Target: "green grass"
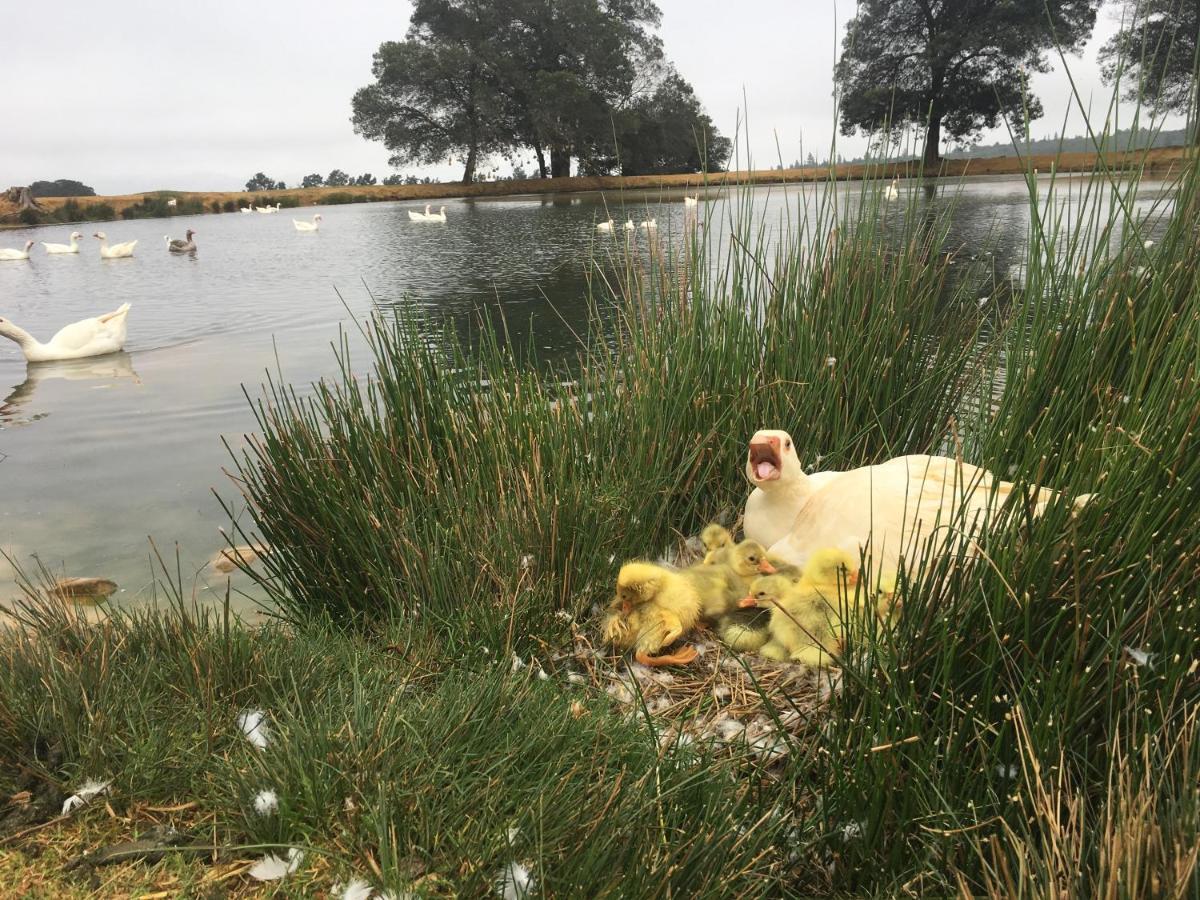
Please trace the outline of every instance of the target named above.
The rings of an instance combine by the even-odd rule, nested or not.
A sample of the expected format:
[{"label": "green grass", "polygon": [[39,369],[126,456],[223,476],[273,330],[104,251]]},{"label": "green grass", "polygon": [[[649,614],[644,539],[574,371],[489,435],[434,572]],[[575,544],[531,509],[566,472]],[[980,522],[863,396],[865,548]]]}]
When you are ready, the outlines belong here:
[{"label": "green grass", "polygon": [[[34,748],[61,745],[62,762],[40,774],[64,786],[89,775],[115,778],[118,798],[197,801],[224,843],[309,846],[309,884],[379,866],[384,884],[402,888],[419,868],[426,894],[481,895],[509,858],[529,863],[547,894],[561,896],[804,895],[1183,896],[1200,890],[1197,705],[1200,473],[1200,244],[1195,236],[1197,172],[1189,169],[1172,188],[1173,207],[1148,224],[1129,213],[1135,184],[1098,178],[1071,208],[1034,193],[1027,274],[1002,306],[977,304],[982,273],[941,253],[946,222],[877,203],[877,184],[840,208],[825,198],[772,249],[746,219],[707,223],[738,234],[730,251],[714,259],[698,242],[643,258],[616,253],[595,270],[594,324],[573,361],[554,365],[504,341],[501,322],[459,341],[450,329],[431,336],[413,318],[380,316],[366,323],[367,367],[339,340],[340,377],[304,388],[272,382],[254,402],[260,433],[234,456],[242,502],[238,540],[264,540],[274,548],[255,569],[279,621],[259,631],[178,611],[173,619],[128,613],[99,628],[48,618],[31,634],[5,644],[0,676],[0,760],[33,768]],[[1013,481],[1096,497],[1074,517],[1065,503],[1032,520],[1020,495],[992,521],[977,566],[932,565],[904,581],[898,627],[853,635],[840,690],[783,767],[768,770],[734,754],[664,752],[645,716],[624,716],[603,695],[508,670],[510,652],[550,660],[574,638],[559,610],[582,618],[607,597],[622,559],[658,555],[711,519],[740,511],[745,440],[758,427],[788,428],[803,460],[821,469],[852,467],[906,453],[957,452]],[[248,706],[268,710],[277,739],[265,753],[251,750],[231,723]],[[280,792],[281,815],[264,822],[247,805],[264,786]]]}]

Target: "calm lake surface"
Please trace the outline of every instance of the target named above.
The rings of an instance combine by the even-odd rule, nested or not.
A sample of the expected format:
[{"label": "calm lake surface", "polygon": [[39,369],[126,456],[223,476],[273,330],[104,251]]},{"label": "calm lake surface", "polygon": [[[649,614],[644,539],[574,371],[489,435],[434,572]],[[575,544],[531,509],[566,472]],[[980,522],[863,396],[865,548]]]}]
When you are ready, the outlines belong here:
[{"label": "calm lake surface", "polygon": [[[587,326],[586,276],[597,249],[614,243],[592,227],[610,213],[618,221],[615,242],[627,240],[618,223],[656,217],[660,241],[677,241],[686,226],[682,194],[626,193],[445,201],[448,223],[413,223],[406,214],[416,203],[360,204],[318,208],[324,218],[319,234],[296,233],[290,211],[115,222],[77,228],[87,234],[79,255],[46,256],[38,244],[30,262],[0,262],[0,313],[45,341],[62,325],[131,303],[126,353],[83,361],[26,365],[16,345],[0,338],[0,548],[29,568],[35,555],[57,575],[108,577],[122,585],[114,602],[139,603],[152,597],[151,537],[173,564],[177,542],[187,589],[214,604],[224,597],[228,580],[204,566],[225,544],[219,529],[230,525],[212,490],[233,502],[237,494],[222,471],[232,462],[221,438],[236,446],[255,424],[241,385],[256,397],[268,370],[299,386],[336,371],[331,345],[346,328],[358,370],[367,366],[351,317],[363,318],[375,307],[411,306],[434,327],[448,317],[465,334],[483,307],[502,310],[511,333],[553,355],[569,353]],[[997,272],[1019,273],[1029,222],[1028,185],[1018,178],[970,179],[915,203],[953,206],[951,241],[967,253],[993,251]],[[755,188],[737,200],[737,207],[760,221],[771,240],[813,205],[814,187]],[[735,207],[712,192],[700,211],[711,241],[726,244]],[[71,226],[0,232],[0,246],[20,246],[27,240],[66,242]],[[99,228],[114,242],[140,240],[132,259],[101,260],[91,232]],[[1163,206],[1166,185],[1147,181],[1138,190],[1135,206],[1143,215]],[[167,254],[163,234],[180,237],[189,226],[197,231],[195,257]],[[11,568],[0,558],[0,601],[17,593]],[[910,187],[886,212],[899,223]],[[252,593],[244,576],[234,575],[232,590]],[[643,250],[648,239],[640,230],[630,238]],[[858,183],[838,189],[857,198]],[[315,208],[293,211],[306,220]]]}]

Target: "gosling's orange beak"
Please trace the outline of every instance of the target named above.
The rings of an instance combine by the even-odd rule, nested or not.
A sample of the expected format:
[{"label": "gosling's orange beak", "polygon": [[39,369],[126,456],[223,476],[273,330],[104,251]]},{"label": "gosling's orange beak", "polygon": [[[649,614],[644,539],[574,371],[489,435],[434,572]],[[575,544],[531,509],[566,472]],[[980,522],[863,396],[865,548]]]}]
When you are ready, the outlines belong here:
[{"label": "gosling's orange beak", "polygon": [[622,601],[620,608],[622,615],[627,615],[631,612],[632,604],[628,601]]},{"label": "gosling's orange beak", "polygon": [[738,601],[738,606],[741,608],[749,608],[758,606],[756,599],[750,596],[742,598]]},{"label": "gosling's orange beak", "polygon": [[776,574],[778,570],[764,557],[760,562],[758,567],[758,571],[765,574]]}]

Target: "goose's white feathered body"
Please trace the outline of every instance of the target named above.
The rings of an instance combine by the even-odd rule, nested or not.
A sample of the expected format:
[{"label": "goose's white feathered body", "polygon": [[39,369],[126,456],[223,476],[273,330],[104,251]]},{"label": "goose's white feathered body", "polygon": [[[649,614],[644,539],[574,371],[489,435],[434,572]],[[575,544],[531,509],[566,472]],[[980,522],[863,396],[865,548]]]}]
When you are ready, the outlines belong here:
[{"label": "goose's white feathered body", "polygon": [[438,213],[428,213],[426,217],[426,221],[445,223],[447,220],[444,206],[442,206]]},{"label": "goose's white feathered body", "polygon": [[23,249],[11,248],[0,248],[0,260],[7,260],[11,261],[26,260],[30,258],[30,249],[34,243],[31,239],[25,245]]},{"label": "goose's white feathered body", "polygon": [[611,218],[609,220],[595,224],[596,230],[602,232],[607,233],[613,231],[614,222]]},{"label": "goose's white feathered body", "polygon": [[105,232],[97,232],[93,235],[101,241],[100,250],[101,257],[107,259],[125,258],[132,257],[138,240],[110,245],[108,245]]},{"label": "goose's white feathered body", "polygon": [[296,231],[303,232],[317,232],[322,218],[321,214],[313,214],[311,223],[299,220],[293,219],[293,224]]},{"label": "goose's white feathered body", "polygon": [[626,231],[631,231],[635,230],[635,225],[631,219],[624,222],[623,229]]},{"label": "goose's white feathered body", "polygon": [[[831,546],[856,554],[866,550],[876,570],[894,574],[902,559],[910,572],[925,562],[928,553],[948,549],[974,556],[973,537],[1008,498],[1016,486],[1000,480],[987,470],[948,457],[917,455],[898,457],[879,464],[845,471],[805,475],[786,431],[760,431],[752,437],[745,472],[755,489],[747,503],[744,518],[745,537],[764,543],[775,557],[803,567],[814,552]],[[1033,515],[1038,516],[1059,496],[1054,490],[1043,488],[1032,490]],[[1076,507],[1087,502],[1090,495],[1075,498]],[[945,543],[940,538],[956,534],[955,542]]]},{"label": "goose's white feathered body", "polygon": [[78,254],[79,250],[78,240],[84,235],[78,232],[74,232],[70,235],[69,244],[41,242],[47,254]]},{"label": "goose's white feathered body", "polygon": [[5,319],[0,319],[0,334],[18,343],[27,361],[32,362],[77,359],[117,352],[122,349],[126,338],[126,321],[130,303],[125,303],[116,310],[104,315],[79,321],[62,327],[47,344],[39,342],[27,332]]},{"label": "goose's white feathered body", "polygon": [[684,203],[685,207],[694,207],[698,205],[698,196],[695,197],[691,196],[684,196]]},{"label": "goose's white feathered body", "polygon": [[898,183],[898,178],[894,178],[890,185],[887,186],[884,190],[884,198],[888,201],[894,201],[899,198]]},{"label": "goose's white feathered body", "polygon": [[430,214],[431,204],[426,204],[424,212],[420,212],[409,210],[408,215],[410,221],[416,221],[421,222],[429,220]]},{"label": "goose's white feathered body", "polygon": [[657,228],[657,224],[656,219],[650,219],[648,220],[643,220],[639,225],[640,229],[647,231],[653,230]]}]

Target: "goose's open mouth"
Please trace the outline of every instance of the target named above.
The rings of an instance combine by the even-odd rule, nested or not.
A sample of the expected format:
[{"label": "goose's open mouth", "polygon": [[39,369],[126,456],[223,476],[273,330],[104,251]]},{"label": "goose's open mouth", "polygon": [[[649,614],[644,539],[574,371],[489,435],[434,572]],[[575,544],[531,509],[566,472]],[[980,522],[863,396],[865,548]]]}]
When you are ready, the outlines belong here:
[{"label": "goose's open mouth", "polygon": [[751,442],[749,446],[749,456],[750,468],[755,482],[763,482],[780,478],[781,459],[778,449],[773,443],[765,441],[763,442]]}]

